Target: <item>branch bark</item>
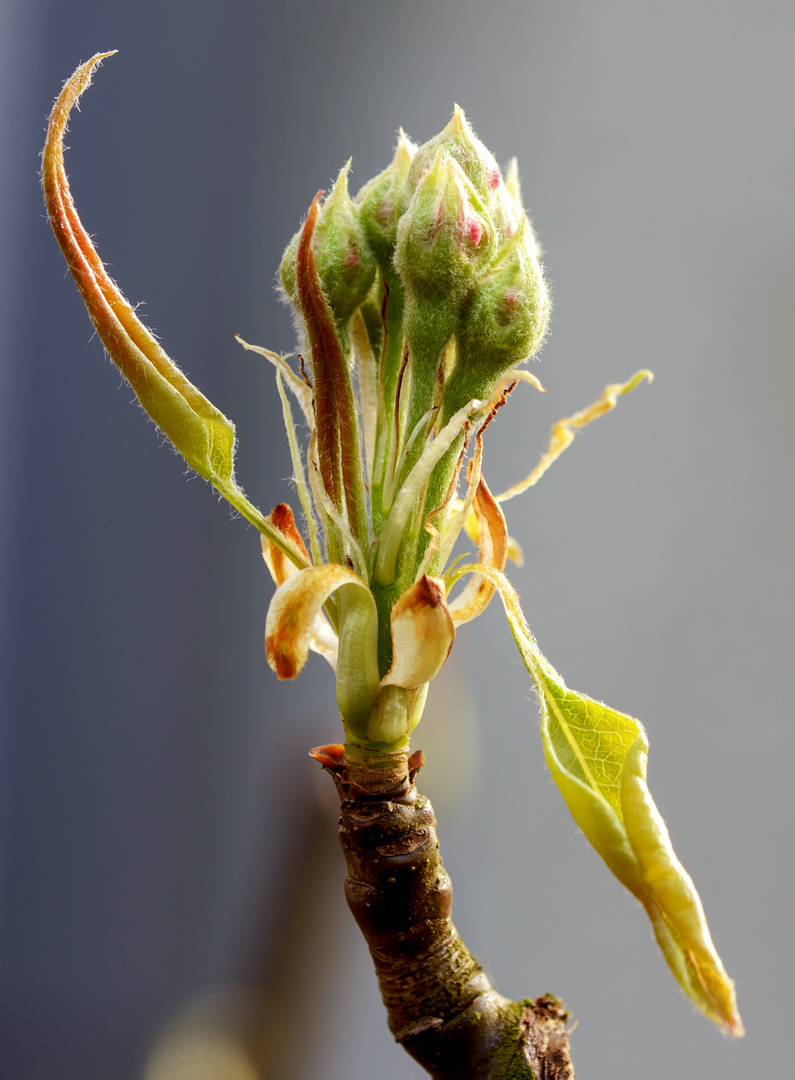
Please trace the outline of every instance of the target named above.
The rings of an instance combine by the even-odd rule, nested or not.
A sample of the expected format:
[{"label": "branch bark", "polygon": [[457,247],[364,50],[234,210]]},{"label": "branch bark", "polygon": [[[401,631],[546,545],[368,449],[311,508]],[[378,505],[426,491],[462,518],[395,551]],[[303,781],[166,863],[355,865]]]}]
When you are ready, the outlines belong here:
[{"label": "branch bark", "polygon": [[422,763],[422,754],[363,759],[349,756],[341,745],[318,748],[311,753],[334,778],[341,804],[340,839],[349,872],[344,885],[348,905],[370,949],[393,1037],[436,1080],[574,1080],[566,1026],[569,1016],[559,999],[549,996],[514,1003],[496,992],[451,921],[452,885],[441,860],[432,805],[417,790],[413,779]]}]

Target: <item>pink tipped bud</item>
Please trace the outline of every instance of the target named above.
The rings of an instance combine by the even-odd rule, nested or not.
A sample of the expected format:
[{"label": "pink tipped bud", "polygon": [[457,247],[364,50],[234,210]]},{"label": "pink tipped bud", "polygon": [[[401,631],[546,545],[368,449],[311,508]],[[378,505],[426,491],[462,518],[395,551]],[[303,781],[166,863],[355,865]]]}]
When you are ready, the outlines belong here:
[{"label": "pink tipped bud", "polygon": [[548,325],[550,304],[532,230],[523,214],[518,229],[510,239],[502,244],[495,260],[477,279],[472,298],[462,315],[458,329],[459,347],[458,362],[445,389],[445,415],[450,415],[469,397],[488,397],[494,384],[507,370],[531,356],[541,345]]},{"label": "pink tipped bud", "polygon": [[476,275],[495,253],[496,233],[484,202],[467,178],[459,164],[445,149],[440,148],[431,167],[425,172],[399,225],[395,255],[395,262],[407,290],[425,292],[429,290],[460,298],[468,291]]}]

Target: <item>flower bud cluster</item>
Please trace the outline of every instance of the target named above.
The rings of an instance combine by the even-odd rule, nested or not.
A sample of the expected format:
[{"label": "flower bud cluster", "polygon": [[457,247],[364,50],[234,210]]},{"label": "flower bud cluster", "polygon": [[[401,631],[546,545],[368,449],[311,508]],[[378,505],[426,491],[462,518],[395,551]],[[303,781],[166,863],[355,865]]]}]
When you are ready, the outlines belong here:
[{"label": "flower bud cluster", "polygon": [[[547,327],[549,306],[536,240],[521,203],[515,163],[504,176],[457,106],[450,122],[440,134],[418,148],[401,131],[392,163],[351,198],[347,163],[325,200],[315,199],[302,226],[286,250],[279,270],[283,289],[296,310],[310,369],[299,389],[311,431],[303,499],[308,522],[315,510],[326,538],[326,570],[317,565],[280,586],[279,602],[272,605],[270,652],[277,670],[298,671],[306,653],[326,640],[316,621],[325,603],[336,634],[337,699],[349,739],[394,746],[406,738],[421,714],[426,684],[447,656],[454,632],[455,608],[448,610],[442,571],[468,513],[454,507],[465,441],[483,421],[503,375],[538,349]],[[506,527],[497,509],[483,526],[485,556],[502,570],[507,543],[495,543]],[[468,506],[483,518],[487,492],[480,482],[481,444],[468,477]],[[465,622],[487,605],[494,588],[481,584],[465,595]],[[299,608],[307,618],[289,622]]]},{"label": "flower bud cluster", "polygon": [[[435,292],[456,337],[457,359],[453,372],[446,372],[442,419],[450,416],[470,398],[489,398],[498,379],[508,370],[534,353],[542,342],[549,320],[549,301],[534,233],[521,205],[515,162],[506,183],[493,156],[475,135],[459,107],[444,130],[417,151],[407,179],[413,195],[398,232],[394,259],[408,296],[407,311],[419,309],[412,322],[427,320],[428,301]],[[439,343],[411,326],[408,338],[416,338],[418,348],[437,348]]]},{"label": "flower bud cluster", "polygon": [[[474,133],[459,106],[442,132],[418,148],[401,131],[391,165],[362,187],[353,200],[348,193],[347,164],[321,208],[313,241],[318,277],[340,330],[370,295],[377,269],[384,280],[401,285],[405,295],[403,334],[415,364],[414,384],[435,380],[444,348],[454,337],[458,346],[454,377],[450,376],[442,414],[449,417],[469,398],[487,398],[500,376],[538,350],[548,326],[549,306],[535,235],[522,207],[515,160],[504,178],[493,156]],[[286,250],[279,271],[287,296],[296,304],[295,263],[299,233]]]}]

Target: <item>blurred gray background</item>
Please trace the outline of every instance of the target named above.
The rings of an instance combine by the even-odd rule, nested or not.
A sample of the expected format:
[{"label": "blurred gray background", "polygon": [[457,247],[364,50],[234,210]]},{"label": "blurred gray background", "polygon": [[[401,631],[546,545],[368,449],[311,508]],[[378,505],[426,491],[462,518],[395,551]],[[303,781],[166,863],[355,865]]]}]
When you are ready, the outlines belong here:
[{"label": "blurred gray background", "polygon": [[2,599],[0,1076],[20,1080],[231,1080],[255,1075],[234,1048],[249,1012],[264,1017],[258,1054],[268,1080],[396,1080],[424,1075],[390,1040],[365,950],[344,908],[330,792],[305,750],[339,737],[330,670],[316,657],[295,685],[279,685],[263,660],[262,631],[271,589],[256,535],[165,447],[103,355],[44,219],[36,171],[46,115],[64,78],[92,53],[117,47],[72,121],[67,164],[80,214],[121,286],[195,382],[239,425],[238,475],[263,511],[289,495],[290,468],[271,370],[235,344],[233,333],[283,351],[295,344],[290,319],[272,289],[280,254],[314,195],[352,154],[354,190],[389,161],[399,124],[418,142],[438,132],[458,100],[500,162],[518,155],[526,204],[538,227],[556,300],[552,334],[535,369],[549,390],[545,399],[522,387],[487,435],[485,473],[498,489],[530,470],[553,422],[644,365],[657,376],[581,436],[538,487],[505,509],[527,563],[512,573],[534,633],[569,684],[643,719],[651,738],[650,783],[680,856],[697,882],[749,1033],[741,1043],[726,1041],[681,995],[655,948],[645,917],[581,838],[543,766],[535,705],[498,604],[463,631],[416,736],[431,758],[425,785],[436,801],[444,856],[455,885],[455,922],[500,989],[513,997],[558,992],[579,1021],[572,1047],[582,1080],[789,1076],[793,1005],[792,708],[795,344],[795,7],[785,0],[557,0],[348,0],[340,2],[1,0],[0,51]]}]

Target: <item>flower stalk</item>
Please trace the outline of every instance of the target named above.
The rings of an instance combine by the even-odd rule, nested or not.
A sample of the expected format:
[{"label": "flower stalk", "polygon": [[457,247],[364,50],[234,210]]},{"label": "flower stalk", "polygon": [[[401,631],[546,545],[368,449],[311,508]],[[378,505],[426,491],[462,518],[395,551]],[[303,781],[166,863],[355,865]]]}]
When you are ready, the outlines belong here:
[{"label": "flower stalk", "polygon": [[[262,347],[240,343],[273,363],[308,541],[284,503],[265,516],[246,497],[234,478],[235,426],[179,371],[109,277],[74,208],[64,166],[63,137],[70,113],[106,52],[81,66],[66,84],[53,109],[43,156],[44,196],[53,229],[100,338],[147,411],[189,464],[259,530],[264,560],[277,586],[266,619],[266,658],[279,679],[295,679],[314,650],[332,666],[345,743],[312,752],[334,778],[341,799],[348,902],[371,948],[394,1036],[436,1077],[571,1077],[564,1011],[554,999],[513,1004],[494,992],[450,923],[450,886],[438,853],[431,808],[413,787],[419,759],[409,751],[410,735],[422,717],[428,686],[448,658],[458,627],[477,618],[499,592],[517,646],[540,695],[544,757],[573,817],[614,874],[645,906],[665,957],[686,995],[729,1035],[743,1034],[733,986],[715,950],[695,887],[677,859],[646,784],[647,737],[639,722],[571,690],[539,651],[505,571],[508,558],[521,563],[521,548],[509,535],[502,505],[534,485],[587,424],[608,412],[652,373],[641,370],[624,383],[610,385],[593,404],[554,424],[547,452],[526,477],[495,497],[484,478],[484,432],[520,381],[544,390],[535,375],[520,366],[539,350],[549,323],[549,299],[535,234],[522,205],[515,161],[504,176],[457,106],[445,130],[419,148],[401,132],[392,163],[351,198],[346,164],[326,199],[318,192],[282,260],[279,279],[302,336],[300,366]],[[478,546],[477,560],[463,566],[453,556],[462,531]],[[290,400],[294,398],[310,432],[302,448]]]}]

